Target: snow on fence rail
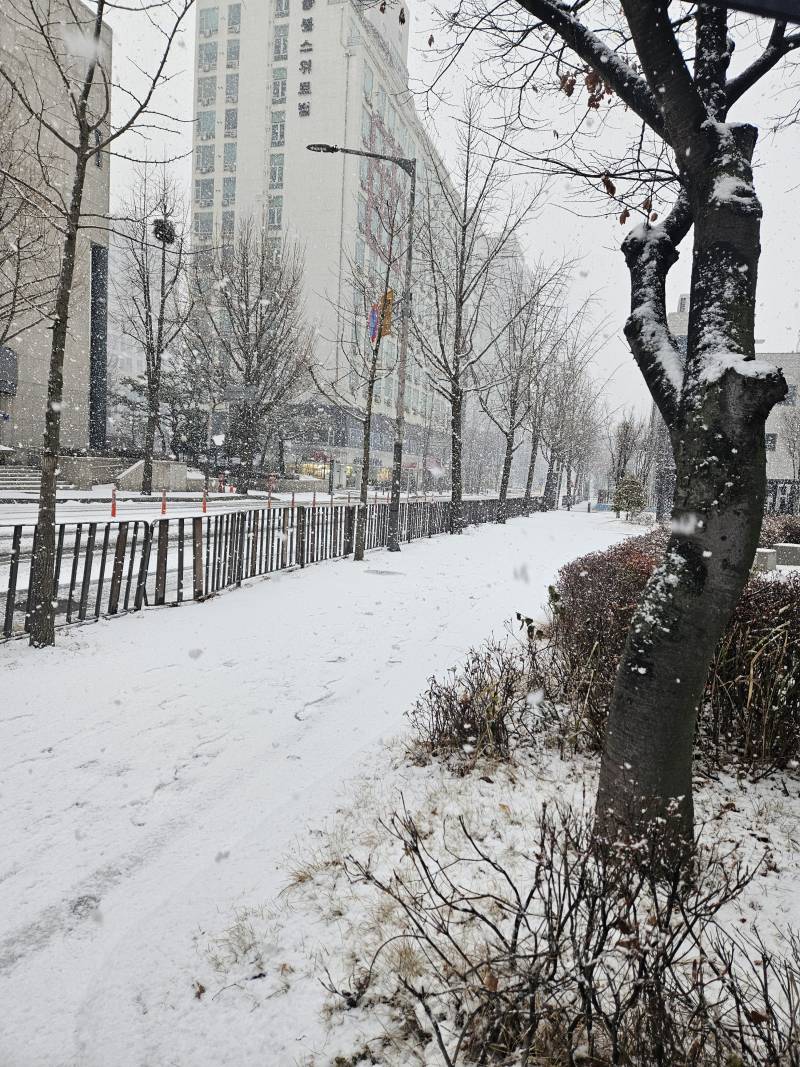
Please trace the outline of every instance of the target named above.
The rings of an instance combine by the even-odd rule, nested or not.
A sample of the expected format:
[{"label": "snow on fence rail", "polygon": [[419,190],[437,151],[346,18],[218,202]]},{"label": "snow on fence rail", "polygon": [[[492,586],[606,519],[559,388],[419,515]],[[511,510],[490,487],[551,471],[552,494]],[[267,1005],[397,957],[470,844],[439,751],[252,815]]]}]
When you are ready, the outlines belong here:
[{"label": "snow on fence rail", "polygon": [[[55,577],[53,588],[57,625],[117,615],[151,605],[179,604],[188,599],[201,600],[221,590],[272,572],[350,555],[353,549],[358,505],[324,504],[317,506],[277,506],[153,520],[63,523],[57,526]],[[0,525],[0,641],[27,632],[31,607],[30,564],[36,550],[37,530],[35,524]],[[404,542],[447,532],[450,522],[450,501],[410,501],[401,503],[400,528]],[[389,504],[367,504],[366,549],[387,545]],[[498,499],[482,499],[463,501],[464,525],[495,521]],[[538,500],[507,499],[506,517],[528,514],[540,507]]]}]

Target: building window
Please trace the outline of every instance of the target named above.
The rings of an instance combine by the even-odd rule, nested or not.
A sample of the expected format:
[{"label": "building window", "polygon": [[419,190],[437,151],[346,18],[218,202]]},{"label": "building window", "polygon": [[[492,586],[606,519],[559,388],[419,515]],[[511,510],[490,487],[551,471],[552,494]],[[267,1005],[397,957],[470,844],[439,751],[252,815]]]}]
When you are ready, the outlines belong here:
[{"label": "building window", "polygon": [[203,77],[198,78],[197,89],[197,102],[202,106],[213,106],[216,95],[216,78],[212,77]]},{"label": "building window", "polygon": [[301,21],[301,29],[303,33],[308,33],[313,32],[313,18],[309,17],[310,18],[303,18]]},{"label": "building window", "polygon": [[300,81],[298,89],[298,95],[311,95],[311,81]]},{"label": "building window", "polygon": [[304,53],[308,53],[313,51],[313,47],[312,43],[308,41],[304,41],[300,46],[299,52]]},{"label": "building window", "polygon": [[273,54],[273,59],[277,61],[288,59],[288,24],[275,27],[275,36]]},{"label": "building window", "polygon": [[198,62],[201,69],[206,72],[216,68],[218,56],[218,46],[216,42],[211,43],[200,43],[198,53]]},{"label": "building window", "polygon": [[268,226],[275,228],[280,227],[282,223],[282,212],[283,200],[282,196],[269,197],[268,204]]},{"label": "building window", "polygon": [[389,105],[387,112],[387,126],[389,133],[394,136],[397,118],[396,112],[393,106]]},{"label": "building window", "polygon": [[374,109],[381,119],[383,119],[386,102],[386,95],[385,90],[381,87],[379,87],[375,95]]},{"label": "building window", "polygon": [[240,58],[240,41],[237,39],[230,39],[227,41],[226,64],[227,68],[233,70],[238,69]]},{"label": "building window", "polygon": [[363,143],[368,147],[371,143],[371,117],[369,111],[365,109],[362,110],[361,133]]},{"label": "building window", "polygon": [[212,237],[213,231],[213,212],[200,212],[195,214],[194,219],[194,232],[197,239],[202,240],[208,240]]},{"label": "building window", "polygon": [[214,138],[216,120],[215,111],[200,111],[197,115],[198,135],[201,140],[208,140]]},{"label": "building window", "polygon": [[235,211],[222,211],[221,234],[223,238],[230,238],[234,235],[235,219]]},{"label": "building window", "polygon": [[287,82],[287,70],[283,67],[277,67],[273,69],[272,96],[272,104],[278,104],[286,102]]},{"label": "building window", "polygon": [[282,239],[278,236],[271,236],[267,238],[267,246],[268,252],[273,263],[280,259],[282,247]]},{"label": "building window", "polygon": [[214,145],[198,145],[196,148],[195,161],[197,170],[201,173],[208,173],[214,170],[215,152]]},{"label": "building window", "polygon": [[270,189],[279,189],[283,188],[284,180],[284,154],[273,154],[270,158]]},{"label": "building window", "polygon": [[237,165],[237,146],[236,142],[226,142],[224,145],[223,169],[227,172],[235,172]]},{"label": "building window", "polygon": [[224,177],[223,180],[222,206],[225,207],[234,205],[236,197],[236,177]]},{"label": "building window", "polygon": [[239,74],[226,74],[225,93],[225,97],[226,103],[238,103],[239,89]]},{"label": "building window", "polygon": [[360,180],[362,187],[367,188],[369,181],[369,168],[370,170],[369,160],[365,158],[361,158],[359,162]]},{"label": "building window", "polygon": [[302,9],[306,11],[312,9],[316,0],[302,0]]},{"label": "building window", "polygon": [[680,295],[678,306],[678,313],[683,314],[689,311],[690,298],[688,294]]},{"label": "building window", "polygon": [[361,232],[365,232],[366,226],[366,202],[362,199],[358,199],[357,214],[358,227]]},{"label": "building window", "polygon": [[365,96],[368,100],[371,99],[373,88],[373,73],[371,67],[365,62],[363,74],[363,91]]},{"label": "building window", "polygon": [[238,113],[237,109],[226,109],[225,114],[224,127],[225,137],[236,137],[238,132]]},{"label": "building window", "polygon": [[271,147],[283,146],[285,142],[285,112],[273,112],[271,118]]},{"label": "building window", "polygon": [[778,435],[775,433],[765,433],[765,445],[766,451],[776,451],[777,437]]},{"label": "building window", "polygon": [[358,238],[355,244],[355,262],[357,267],[363,272],[365,268],[365,259],[366,253],[365,244],[362,239]]},{"label": "building window", "polygon": [[214,178],[208,179],[199,179],[195,180],[195,198],[198,207],[207,208],[213,206],[214,188]]},{"label": "building window", "polygon": [[301,117],[310,117],[310,103],[299,103],[298,106],[298,115]]},{"label": "building window", "polygon": [[275,18],[281,18],[288,17],[289,13],[289,0],[275,0]]},{"label": "building window", "polygon": [[219,10],[217,6],[199,10],[198,19],[198,31],[201,37],[209,37],[218,32],[219,26]]},{"label": "building window", "polygon": [[232,34],[239,34],[241,27],[241,3],[234,3],[228,5],[228,32]]},{"label": "building window", "polygon": [[305,75],[309,75],[312,70],[312,60],[302,60],[299,65],[299,70],[301,74]]}]

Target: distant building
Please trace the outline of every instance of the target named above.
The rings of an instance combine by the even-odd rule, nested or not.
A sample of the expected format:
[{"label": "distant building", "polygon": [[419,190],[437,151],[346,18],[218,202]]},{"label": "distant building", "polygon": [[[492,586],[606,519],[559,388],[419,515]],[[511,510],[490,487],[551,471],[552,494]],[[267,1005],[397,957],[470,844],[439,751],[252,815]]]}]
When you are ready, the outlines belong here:
[{"label": "distant building", "polygon": [[[64,365],[63,407],[61,418],[61,446],[68,450],[103,449],[106,435],[106,347],[108,267],[108,237],[105,229],[87,227],[80,232],[69,320],[69,330]],[[0,444],[15,451],[4,454],[7,462],[36,464],[41,449],[51,346],[51,323],[46,319],[16,333],[16,327],[27,320],[20,314],[11,337],[0,353]],[[24,10],[28,5],[16,5],[10,0],[0,0],[0,63],[30,89],[32,100],[41,98],[51,123],[61,120],[69,130],[68,106],[64,89],[40,42],[21,22],[16,10]],[[99,152],[88,167],[84,196],[85,217],[106,218],[109,210],[109,157]],[[46,158],[49,179],[55,192],[68,200],[74,166],[74,156],[45,131],[38,147]],[[104,70],[111,71],[112,31],[104,25],[101,43]],[[65,25],[75,20],[74,7],[65,0],[51,0],[51,6],[62,11]],[[46,271],[57,273],[61,242],[53,241],[53,259]],[[28,145],[37,131],[31,121],[18,135]],[[14,119],[21,117],[21,105],[11,102],[12,121],[4,116],[5,127],[12,128]]]},{"label": "distant building", "polygon": [[[788,388],[787,399],[774,407],[767,419],[765,431],[767,463],[767,491],[766,510],[773,512],[797,511],[800,506],[800,408],[798,402],[800,391],[800,352],[775,353],[757,352],[757,358],[776,365],[782,369]],[[684,293],[679,299],[677,311],[668,314],[667,318],[670,331],[684,353],[687,347],[689,296]],[[797,418],[791,417],[796,410]]]},{"label": "distant building", "polygon": [[[421,185],[426,158],[436,153],[417,117],[408,88],[407,58],[410,16],[408,4],[366,5],[347,0],[260,0],[256,3],[224,3],[199,0],[197,12],[198,31],[195,58],[193,240],[195,250],[230,237],[245,218],[264,220],[278,249],[288,240],[299,239],[306,251],[306,310],[317,329],[316,355],[337,381],[343,380],[341,339],[352,330],[350,268],[353,263],[370,275],[379,273],[381,233],[377,215],[393,183],[403,198],[410,180],[392,164],[344,155],[309,154],[307,144],[320,142],[418,160],[418,179]],[[360,424],[322,399],[310,405],[324,417],[303,419],[304,431],[286,444],[287,453],[304,464],[307,473],[322,474],[331,455],[353,473],[360,460]],[[427,452],[427,464],[443,465],[447,421],[443,400],[431,391],[411,351],[406,394],[406,466],[418,473]],[[390,375],[376,386],[373,425],[375,478],[389,477],[396,398],[396,374]],[[387,366],[395,363],[398,328],[384,342]],[[402,271],[390,281],[398,298],[402,293]]]}]

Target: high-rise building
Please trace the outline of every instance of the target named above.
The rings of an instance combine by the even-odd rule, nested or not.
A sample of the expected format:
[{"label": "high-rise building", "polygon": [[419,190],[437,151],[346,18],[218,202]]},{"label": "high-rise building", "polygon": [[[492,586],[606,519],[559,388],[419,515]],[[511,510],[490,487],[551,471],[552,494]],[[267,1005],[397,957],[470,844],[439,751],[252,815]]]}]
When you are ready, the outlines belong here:
[{"label": "high-rise building", "polygon": [[[108,236],[105,228],[88,226],[79,233],[64,369],[61,445],[66,450],[102,449],[106,442],[106,351],[108,263]],[[4,323],[5,344],[0,349],[0,445],[4,446],[5,462],[36,463],[42,443],[51,343],[51,319],[43,317],[44,301],[37,301],[36,311],[30,311],[23,284],[12,321]],[[43,40],[32,27],[29,5],[9,0],[0,0],[0,63],[32,100],[39,100],[49,123],[70,129],[69,103],[55,66],[48,56]],[[45,211],[48,198],[69,200],[75,157],[59,140],[31,119],[6,85],[2,96],[4,131],[13,131],[15,163],[42,197],[38,205]],[[109,215],[109,158],[106,153],[96,153],[87,171],[83,203],[85,219],[103,219]],[[55,277],[60,258],[59,217],[55,214],[50,225],[41,224],[47,255],[36,267],[37,277]],[[63,41],[81,41],[81,30],[70,31],[77,8],[65,0],[52,0],[50,15],[53,27],[66,26]],[[111,69],[112,31],[104,25],[101,41],[101,64],[108,73]],[[85,64],[85,55],[67,55],[67,45],[61,63],[68,68]]]},{"label": "high-rise building", "polygon": [[[196,19],[193,235],[195,249],[229,237],[244,220],[265,221],[277,248],[297,239],[305,249],[306,311],[317,331],[315,357],[338,382],[344,377],[340,363],[345,307],[352,319],[351,279],[353,264],[375,279],[381,275],[381,207],[391,186],[401,201],[408,193],[408,178],[394,165],[345,155],[313,155],[306,145],[320,142],[418,160],[418,180],[422,179],[426,159],[436,158],[408,91],[407,55],[410,13],[406,5],[361,5],[351,0],[260,0],[248,3],[200,0]],[[411,351],[406,396],[406,463],[417,471],[425,453],[431,465],[443,464],[443,432],[430,445],[430,416],[439,432],[445,424],[442,400],[434,396]],[[358,428],[342,414],[324,420],[316,438],[293,443],[295,456],[312,468],[331,453],[351,469],[359,460]],[[376,385],[374,421],[376,475],[388,477],[396,399],[396,375],[392,372]],[[397,329],[384,342],[386,364],[395,365]],[[402,270],[398,269],[394,292],[401,296]]]}]

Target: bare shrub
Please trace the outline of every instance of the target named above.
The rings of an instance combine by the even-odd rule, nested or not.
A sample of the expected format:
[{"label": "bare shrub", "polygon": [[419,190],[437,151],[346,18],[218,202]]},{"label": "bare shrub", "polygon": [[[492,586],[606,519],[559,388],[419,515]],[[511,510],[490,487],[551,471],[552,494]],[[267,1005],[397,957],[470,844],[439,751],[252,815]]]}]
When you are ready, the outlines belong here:
[{"label": "bare shrub", "polygon": [[[667,879],[654,877],[647,853],[594,849],[589,821],[581,811],[543,809],[534,824],[525,865],[507,863],[505,853],[477,838],[462,819],[444,831],[439,853],[406,810],[396,813],[385,828],[396,840],[403,858],[390,878],[377,875],[368,861],[348,860],[350,879],[373,887],[395,904],[399,920],[360,977],[356,1007],[374,1009],[389,1002],[426,1031],[446,1067],[470,1064],[504,1064],[516,1067],[623,1064],[636,1067],[792,1067],[800,1065],[800,1036],[797,1017],[800,962],[797,941],[790,939],[785,957],[772,952],[757,936],[748,942],[727,931],[722,915],[752,877],[732,858],[701,848],[690,866],[676,867]],[[392,962],[400,941],[414,965],[397,970]]]},{"label": "bare shrub", "polygon": [[428,689],[408,714],[417,742],[427,753],[454,758],[466,765],[472,765],[480,757],[509,759],[513,741],[529,730],[532,716],[531,685],[531,656],[524,647],[516,643],[504,644],[490,643],[480,649],[470,651],[463,664],[448,671],[442,680],[431,678]]}]

